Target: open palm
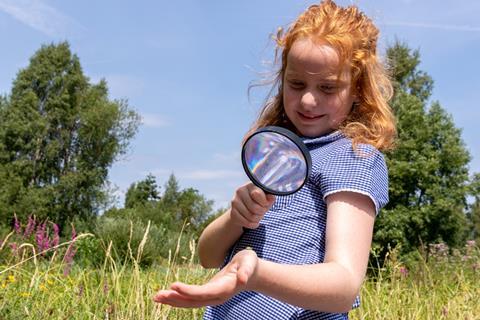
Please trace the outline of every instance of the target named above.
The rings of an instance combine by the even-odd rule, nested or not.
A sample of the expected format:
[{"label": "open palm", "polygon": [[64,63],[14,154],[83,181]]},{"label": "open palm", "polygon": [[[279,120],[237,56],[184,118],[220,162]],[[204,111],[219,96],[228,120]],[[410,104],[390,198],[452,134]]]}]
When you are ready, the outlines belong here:
[{"label": "open palm", "polygon": [[239,292],[251,288],[254,279],[258,258],[253,250],[242,250],[236,254],[228,264],[222,269],[209,281],[205,284],[201,285],[190,285],[178,282],[172,284],[169,290],[161,290],[154,296],[154,301],[159,303],[166,304],[176,307],[198,307],[221,304]]}]

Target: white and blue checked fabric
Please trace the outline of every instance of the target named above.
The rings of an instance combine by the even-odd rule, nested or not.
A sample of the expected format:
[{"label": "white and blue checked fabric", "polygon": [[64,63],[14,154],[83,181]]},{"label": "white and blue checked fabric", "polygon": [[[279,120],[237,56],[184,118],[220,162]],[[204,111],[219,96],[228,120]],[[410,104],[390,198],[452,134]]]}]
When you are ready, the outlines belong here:
[{"label": "white and blue checked fabric", "polygon": [[[273,206],[265,215],[257,229],[247,229],[231,249],[226,259],[225,264],[239,251],[247,247],[252,247],[260,258],[279,263],[296,265],[322,263],[325,255],[326,205],[325,199],[328,195],[342,191],[358,192],[371,198],[375,205],[377,214],[388,201],[388,173],[383,155],[371,145],[360,144],[354,152],[350,141],[339,130],[327,135],[313,139],[303,139],[312,156],[312,174],[302,189],[292,195],[277,197]],[[246,291],[236,295],[222,305],[205,308],[204,320],[223,319],[273,319],[277,320],[310,319],[348,319],[348,314],[326,313],[302,309],[256,292]],[[358,307],[360,303],[358,296],[352,308]]]}]

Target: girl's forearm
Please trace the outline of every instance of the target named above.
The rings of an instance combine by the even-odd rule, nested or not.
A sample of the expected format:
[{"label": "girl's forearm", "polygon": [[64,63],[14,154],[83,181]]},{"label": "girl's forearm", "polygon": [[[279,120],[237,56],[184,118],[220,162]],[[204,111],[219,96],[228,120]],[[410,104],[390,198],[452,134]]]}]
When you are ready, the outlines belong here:
[{"label": "girl's forearm", "polygon": [[259,259],[255,277],[252,284],[251,290],[256,291],[296,306],[306,309],[327,312],[348,312],[351,308],[357,294],[358,294],[363,278],[355,277],[349,270],[338,263],[334,262],[310,265],[288,265],[275,263],[261,259]]},{"label": "girl's forearm", "polygon": [[243,232],[243,227],[233,224],[230,218],[230,209],[207,226],[200,236],[198,247],[198,252],[201,265],[206,268],[211,268],[220,267],[224,261],[225,258],[228,251],[231,247],[239,238]]}]

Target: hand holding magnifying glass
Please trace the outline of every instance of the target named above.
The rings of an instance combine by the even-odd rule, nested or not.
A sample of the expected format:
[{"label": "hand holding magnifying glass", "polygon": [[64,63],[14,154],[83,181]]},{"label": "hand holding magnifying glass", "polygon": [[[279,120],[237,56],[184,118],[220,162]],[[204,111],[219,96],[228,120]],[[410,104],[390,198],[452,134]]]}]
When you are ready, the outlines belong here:
[{"label": "hand holding magnifying glass", "polygon": [[230,216],[235,223],[245,228],[256,228],[275,200],[274,195],[283,196],[298,192],[306,182],[311,170],[311,158],[308,150],[300,139],[292,132],[281,127],[269,126],[255,131],[245,142],[242,149],[242,163],[246,173],[252,182],[239,188],[233,198]]},{"label": "hand holding magnifying glass", "polygon": [[282,127],[271,126],[258,129],[245,141],[242,150],[242,163],[246,173],[252,182],[267,193],[282,196],[294,193],[301,189],[307,180],[311,170],[311,157],[308,150],[299,137],[292,132]]}]

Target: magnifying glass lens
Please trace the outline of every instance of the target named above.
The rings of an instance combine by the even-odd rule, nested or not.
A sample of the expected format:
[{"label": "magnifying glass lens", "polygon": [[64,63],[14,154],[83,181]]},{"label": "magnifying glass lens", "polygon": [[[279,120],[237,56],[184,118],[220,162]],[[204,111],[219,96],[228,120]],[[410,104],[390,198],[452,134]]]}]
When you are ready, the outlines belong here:
[{"label": "magnifying glass lens", "polygon": [[301,188],[305,182],[308,175],[308,170],[305,152],[300,149],[299,146],[286,136],[273,131],[262,131],[251,136],[244,145],[243,158],[247,173],[255,184],[261,187],[266,191],[275,194],[289,194],[294,192]]}]

